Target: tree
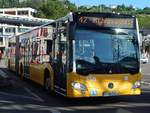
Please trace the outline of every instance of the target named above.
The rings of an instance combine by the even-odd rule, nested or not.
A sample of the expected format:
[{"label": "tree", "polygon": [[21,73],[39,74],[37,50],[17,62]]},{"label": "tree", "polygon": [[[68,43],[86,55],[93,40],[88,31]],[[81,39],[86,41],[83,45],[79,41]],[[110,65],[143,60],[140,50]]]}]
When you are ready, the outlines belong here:
[{"label": "tree", "polygon": [[139,15],[137,16],[138,18],[140,28],[149,28],[150,30],[150,23],[149,19],[150,21],[150,16],[148,15]]},{"label": "tree", "polygon": [[16,7],[20,6],[19,5],[19,0],[0,0],[0,7],[3,8]]},{"label": "tree", "polygon": [[[21,0],[23,1],[17,0],[0,0],[0,6],[1,8],[16,7],[31,7],[37,10],[37,12],[36,16],[41,18],[45,18],[56,19],[60,17],[65,16],[68,12],[73,11],[77,11],[77,6],[76,6],[68,0]],[[78,7],[78,11],[85,12],[113,12],[113,11],[118,13],[131,14],[138,15],[139,25],[140,23],[140,28],[150,28],[150,16],[149,16],[145,14],[150,14],[150,7],[146,7],[143,9],[135,9],[132,5],[128,6],[123,5],[125,4],[119,5],[116,8],[112,9],[111,8],[107,6],[102,4],[103,5],[91,6],[82,6]]]}]

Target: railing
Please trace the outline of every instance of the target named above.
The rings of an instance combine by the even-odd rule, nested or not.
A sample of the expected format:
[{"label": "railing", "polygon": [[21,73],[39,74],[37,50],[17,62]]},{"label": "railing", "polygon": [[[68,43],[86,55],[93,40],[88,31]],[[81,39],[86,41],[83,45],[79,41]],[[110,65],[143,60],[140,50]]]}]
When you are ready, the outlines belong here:
[{"label": "railing", "polygon": [[31,23],[34,24],[41,24],[41,25],[46,23],[54,21],[55,20],[49,19],[37,18],[31,17],[27,17],[12,15],[4,14],[0,14],[0,22],[3,21],[8,21],[14,23],[18,23],[16,22],[21,23],[22,22],[28,24],[26,23],[31,24]]}]

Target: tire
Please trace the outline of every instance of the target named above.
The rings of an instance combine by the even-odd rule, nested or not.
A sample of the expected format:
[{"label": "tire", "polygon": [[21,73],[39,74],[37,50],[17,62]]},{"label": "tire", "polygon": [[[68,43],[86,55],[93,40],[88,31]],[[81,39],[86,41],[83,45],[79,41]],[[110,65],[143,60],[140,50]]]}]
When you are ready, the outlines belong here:
[{"label": "tire", "polygon": [[8,69],[10,72],[10,60],[8,60]]},{"label": "tire", "polygon": [[51,79],[49,73],[49,71],[45,71],[44,76],[44,89],[48,92],[49,92],[51,88],[50,83]]},{"label": "tire", "polygon": [[20,68],[20,76],[23,80],[24,79],[23,72],[23,65],[21,63]]}]

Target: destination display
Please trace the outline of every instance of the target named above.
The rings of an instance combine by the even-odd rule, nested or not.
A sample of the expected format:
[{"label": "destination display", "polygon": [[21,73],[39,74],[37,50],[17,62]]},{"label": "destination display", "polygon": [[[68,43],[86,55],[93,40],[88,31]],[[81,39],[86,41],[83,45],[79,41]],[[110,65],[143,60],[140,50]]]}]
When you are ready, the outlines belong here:
[{"label": "destination display", "polygon": [[111,18],[97,17],[80,16],[78,19],[78,25],[81,26],[89,26],[93,27],[91,26],[95,27],[93,26],[106,27],[110,27],[125,28],[135,28],[134,22],[134,18]]}]

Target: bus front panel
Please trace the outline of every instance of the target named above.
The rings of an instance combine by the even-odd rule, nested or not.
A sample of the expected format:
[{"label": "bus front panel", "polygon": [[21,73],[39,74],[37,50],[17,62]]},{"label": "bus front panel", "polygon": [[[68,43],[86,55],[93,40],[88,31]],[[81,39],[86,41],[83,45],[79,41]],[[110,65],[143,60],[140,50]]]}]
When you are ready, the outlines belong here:
[{"label": "bus front panel", "polygon": [[132,95],[140,95],[141,93],[140,85],[141,75],[140,73],[132,75],[130,74],[90,74],[87,76],[80,75],[75,73],[71,73],[69,74],[68,75],[67,93],[67,96],[72,98],[81,97],[90,97],[107,96],[115,96]]}]

